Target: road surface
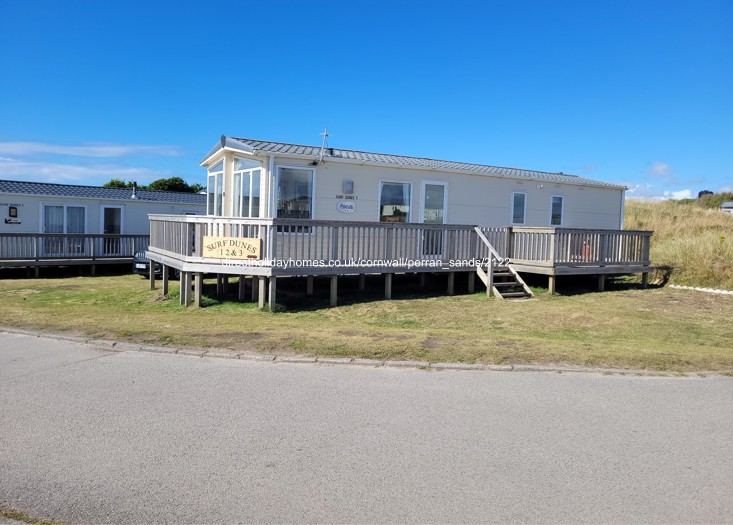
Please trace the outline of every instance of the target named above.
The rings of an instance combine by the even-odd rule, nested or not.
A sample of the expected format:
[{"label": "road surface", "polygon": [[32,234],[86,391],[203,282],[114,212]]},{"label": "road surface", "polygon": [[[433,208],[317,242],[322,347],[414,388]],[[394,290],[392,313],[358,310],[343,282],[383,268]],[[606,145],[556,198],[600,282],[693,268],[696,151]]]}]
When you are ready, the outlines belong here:
[{"label": "road surface", "polygon": [[670,378],[568,373],[447,371],[302,364],[277,364],[134,352],[113,352],[74,343],[0,332],[0,503],[36,515],[83,523],[360,522],[645,522],[733,522],[733,378]]}]

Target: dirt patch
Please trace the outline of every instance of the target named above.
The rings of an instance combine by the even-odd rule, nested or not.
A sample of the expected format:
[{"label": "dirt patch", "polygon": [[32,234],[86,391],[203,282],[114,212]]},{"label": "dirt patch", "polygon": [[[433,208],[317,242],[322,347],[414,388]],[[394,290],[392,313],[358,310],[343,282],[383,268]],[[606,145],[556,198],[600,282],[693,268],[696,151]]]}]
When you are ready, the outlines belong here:
[{"label": "dirt patch", "polygon": [[23,297],[41,293],[40,292],[40,290],[25,289],[21,289],[19,290],[10,290],[5,292],[6,295],[11,296],[21,296]]},{"label": "dirt patch", "polygon": [[423,347],[429,350],[455,346],[461,344],[457,339],[451,338],[428,337],[423,343]]}]

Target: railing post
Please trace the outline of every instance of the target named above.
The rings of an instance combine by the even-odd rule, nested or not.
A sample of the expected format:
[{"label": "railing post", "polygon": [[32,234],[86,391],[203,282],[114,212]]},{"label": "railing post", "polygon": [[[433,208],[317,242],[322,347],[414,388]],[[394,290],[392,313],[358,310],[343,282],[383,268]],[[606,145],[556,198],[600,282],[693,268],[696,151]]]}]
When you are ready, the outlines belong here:
[{"label": "railing post", "polygon": [[513,247],[513,236],[514,234],[512,226],[506,228],[506,232],[504,246],[504,257],[507,258],[512,259],[513,255],[511,251]]},{"label": "railing post", "polygon": [[268,225],[264,225],[264,233],[262,225],[260,228],[260,238],[266,241],[265,253],[267,254],[267,258],[272,266],[276,257],[276,245],[277,227],[273,224]]},{"label": "railing post", "polygon": [[331,261],[338,261],[339,259],[338,247],[339,237],[339,227],[334,225],[330,227],[331,233]]},{"label": "railing post", "polygon": [[385,259],[388,260],[392,259],[392,252],[393,234],[394,230],[391,226],[387,226],[385,233]]},{"label": "railing post", "polygon": [[[599,248],[596,263],[603,263],[606,257],[608,246],[608,240],[609,238],[607,232],[601,232],[599,239]],[[599,288],[601,285],[599,282]],[[598,291],[603,291],[602,289]]]},{"label": "railing post", "polygon": [[650,263],[650,243],[651,235],[649,234],[644,234],[643,241],[644,239],[643,246],[643,261],[646,265]]},{"label": "railing post", "polygon": [[549,248],[548,253],[550,260],[550,265],[554,268],[557,258],[556,249],[558,244],[556,243],[557,229],[553,229],[553,231],[549,233],[550,237],[549,241]]},{"label": "railing post", "polygon": [[489,263],[487,271],[487,297],[493,297],[494,268],[494,255],[490,251],[489,258]]}]

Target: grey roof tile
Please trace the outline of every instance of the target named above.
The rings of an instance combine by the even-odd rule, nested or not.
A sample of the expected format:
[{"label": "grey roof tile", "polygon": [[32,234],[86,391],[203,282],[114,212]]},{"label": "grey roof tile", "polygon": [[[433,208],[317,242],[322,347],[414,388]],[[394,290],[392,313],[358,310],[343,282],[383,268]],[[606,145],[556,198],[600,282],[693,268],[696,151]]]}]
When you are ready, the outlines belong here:
[{"label": "grey roof tile", "polygon": [[[593,179],[567,174],[458,162],[425,158],[342,149],[329,147],[324,150],[324,160],[334,159],[343,159],[374,163],[385,165],[411,167],[422,167],[446,171],[496,175],[552,182],[584,185],[620,189],[625,187]],[[245,138],[229,137],[223,136],[220,144],[247,151],[270,153],[293,154],[305,157],[319,157],[321,153],[321,146],[309,146]],[[207,158],[217,151],[222,145],[217,145],[208,153]]]},{"label": "grey roof tile", "polygon": [[[132,188],[108,188],[104,187],[20,181],[0,180],[0,194],[37,195],[90,198],[114,200],[132,200]],[[151,190],[137,188],[136,193],[136,200],[146,202],[165,202],[170,203],[206,205],[206,195],[194,193],[187,193]]]}]

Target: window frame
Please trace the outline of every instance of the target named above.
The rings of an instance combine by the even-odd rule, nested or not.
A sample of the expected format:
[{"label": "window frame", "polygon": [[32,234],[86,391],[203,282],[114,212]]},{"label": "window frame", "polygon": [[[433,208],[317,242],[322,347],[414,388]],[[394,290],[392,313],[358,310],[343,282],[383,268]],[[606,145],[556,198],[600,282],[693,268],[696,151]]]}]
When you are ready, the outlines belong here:
[{"label": "window frame", "polygon": [[[215,163],[211,168],[207,168],[207,216],[223,216],[224,181],[225,165],[225,159],[222,159]],[[210,208],[210,195],[214,194],[213,211]],[[212,170],[221,164],[221,169],[216,171]],[[213,192],[212,189],[212,178],[213,180]]]},{"label": "window frame", "polygon": [[407,219],[404,223],[411,223],[413,208],[412,202],[413,196],[413,182],[407,181],[385,179],[383,180],[380,179],[377,200],[378,205],[377,208],[377,222],[389,223],[381,220],[382,202],[381,204],[382,191],[385,184],[393,184],[408,185],[409,187],[408,208]]},{"label": "window frame", "polygon": [[[527,192],[516,191],[511,194],[510,225],[522,226],[526,225],[527,205]],[[522,222],[515,222],[515,206],[516,202],[515,199],[517,195],[523,195],[524,199],[523,201],[522,214]]]},{"label": "window frame", "polygon": [[[233,188],[232,195],[232,216],[244,218],[260,218],[262,211],[261,187],[263,172],[262,166],[256,166],[237,170],[233,168],[232,175],[232,184]],[[244,214],[244,207],[243,196],[245,174],[248,181],[249,195],[248,193],[249,200],[246,212],[248,214]],[[253,189],[257,187],[260,201],[258,205],[257,216],[253,215]],[[259,178],[257,186],[253,183],[253,173],[259,170]],[[239,176],[240,180],[239,192],[235,191],[235,179]],[[239,215],[235,214],[235,208],[239,208]],[[233,161],[233,167],[236,161],[240,157],[235,157]]]},{"label": "window frame", "polygon": [[[562,227],[564,223],[564,204],[565,196],[561,195],[551,195],[550,201],[549,220],[549,225],[552,227]],[[555,198],[560,199],[560,220],[558,224],[553,224],[553,207]]]},{"label": "window frame", "polygon": [[[280,183],[281,169],[295,169],[307,171],[311,172],[311,189],[310,218],[301,220],[316,220],[316,183],[317,171],[315,167],[293,164],[275,164],[275,184],[272,192],[272,196],[274,203],[272,214],[273,218],[283,218],[279,217],[278,194]],[[301,230],[285,233],[310,233],[310,228],[304,228]],[[260,176],[262,181],[262,173]]]},{"label": "window frame", "polygon": [[68,207],[81,208],[84,210],[84,231],[73,233],[80,235],[85,235],[89,233],[89,206],[85,204],[77,203],[72,204],[64,203],[44,202],[40,202],[40,216],[39,227],[40,233],[45,233],[45,207],[50,206],[63,207],[63,232],[58,234],[68,234]]},{"label": "window frame", "polygon": [[[442,186],[444,191],[443,196],[443,220],[442,224],[448,224],[448,197],[449,185],[447,181],[435,180],[422,180],[421,183],[420,206],[420,214],[419,212],[420,223],[425,223],[425,205],[426,187],[427,185]],[[380,190],[380,198],[381,196],[381,188]]]}]

